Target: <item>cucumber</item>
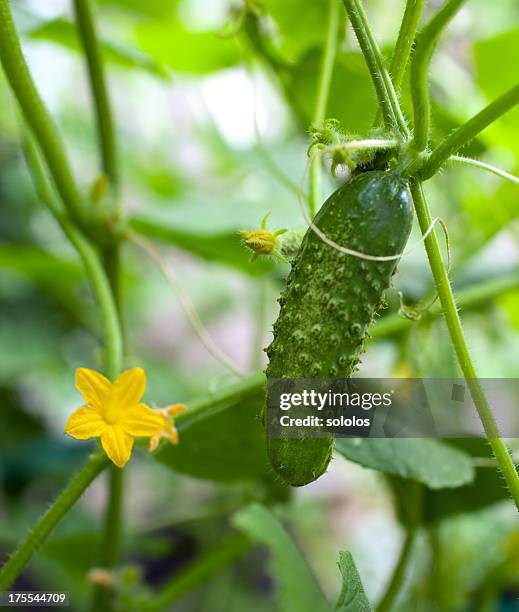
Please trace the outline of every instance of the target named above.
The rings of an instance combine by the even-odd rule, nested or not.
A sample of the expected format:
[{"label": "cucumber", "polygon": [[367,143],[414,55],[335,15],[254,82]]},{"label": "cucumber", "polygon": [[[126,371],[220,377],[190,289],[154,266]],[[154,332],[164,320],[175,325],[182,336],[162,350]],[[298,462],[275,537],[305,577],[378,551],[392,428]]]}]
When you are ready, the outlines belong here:
[{"label": "cucumber", "polygon": [[[389,286],[398,262],[394,260],[382,262],[365,260],[342,253],[323,242],[312,229],[308,228],[298,253],[292,261],[292,268],[279,301],[281,309],[273,330],[273,341],[266,350],[269,360],[266,378],[350,378],[357,368],[370,324],[383,304],[383,293]],[[408,239],[413,219],[412,199],[406,182],[393,172],[369,171],[357,175],[331,195],[315,217],[314,222],[327,236],[337,243],[357,251],[378,256],[394,255],[402,252]],[[318,478],[327,468],[333,449],[333,437],[314,438],[302,435],[298,438],[267,438],[269,458],[273,468],[286,482],[294,486],[302,486]],[[267,405],[266,424],[270,420]]]}]

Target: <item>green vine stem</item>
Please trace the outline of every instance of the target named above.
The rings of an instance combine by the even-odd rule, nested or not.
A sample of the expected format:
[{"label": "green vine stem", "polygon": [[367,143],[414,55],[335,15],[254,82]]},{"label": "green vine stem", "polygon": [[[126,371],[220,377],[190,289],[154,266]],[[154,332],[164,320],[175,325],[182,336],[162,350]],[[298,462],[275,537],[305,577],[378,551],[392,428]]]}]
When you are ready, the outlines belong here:
[{"label": "green vine stem", "polygon": [[[519,510],[519,477],[512,459],[504,443],[501,438],[490,407],[479,382],[466,342],[463,332],[460,318],[446,269],[442,260],[438,240],[435,233],[431,232],[425,240],[425,246],[430,266],[451,338],[459,363],[490,444],[506,483],[514,502]],[[418,220],[422,233],[426,232],[432,221],[421,183],[415,179],[411,183],[411,190]]]},{"label": "green vine stem", "polygon": [[47,178],[36,147],[31,137],[28,133],[24,141],[24,149],[29,168],[38,196],[57,221],[68,239],[77,252],[82,262],[95,294],[97,303],[101,316],[103,330],[105,350],[105,366],[107,374],[112,380],[119,374],[121,369],[123,345],[120,323],[112,292],[98,253],[87,238],[77,228],[60,205]]},{"label": "green vine stem", "polygon": [[115,189],[118,184],[118,172],[117,151],[114,133],[112,113],[106,84],[102,59],[96,31],[91,0],[74,0],[74,5],[77,27],[85,54],[89,77],[96,115],[98,136],[100,145],[103,171]]},{"label": "green vine stem", "polygon": [[248,537],[240,533],[234,533],[224,543],[213,549],[184,569],[177,575],[173,577],[149,603],[144,605],[144,611],[149,612],[157,612],[167,609],[181,597],[205,580],[230,565],[248,552],[251,547],[251,543]]},{"label": "green vine stem", "polygon": [[423,164],[419,174],[420,180],[425,180],[436,174],[443,164],[448,161],[449,157],[458,151],[493,122],[511,109],[519,103],[519,83],[491,103],[469,120],[454,131],[437,146]]},{"label": "green vine stem", "polygon": [[407,66],[409,62],[416,33],[422,12],[425,0],[407,0],[405,9],[390,67],[390,73],[393,84],[397,94],[401,87]]},{"label": "green vine stem", "polygon": [[421,152],[425,150],[428,143],[430,120],[430,104],[428,78],[429,64],[438,39],[444,29],[459,9],[465,0],[447,0],[441,8],[417,36],[414,55],[411,65],[411,91],[413,107],[414,131],[412,146],[416,151]]},{"label": "green vine stem", "polygon": [[[122,332],[117,309],[110,284],[100,259],[95,249],[70,220],[58,202],[48,181],[37,150],[30,136],[28,134],[24,146],[28,165],[39,197],[56,219],[70,242],[75,248],[83,263],[85,270],[94,290],[104,327],[105,365],[107,374],[113,381],[121,371],[123,347]],[[123,471],[112,466],[110,474],[110,492],[104,530],[103,546],[101,560],[104,566],[111,566],[118,552],[121,527],[119,519],[120,515]],[[104,598],[105,594],[97,591],[96,602],[98,598]]]},{"label": "green vine stem", "polygon": [[[101,54],[101,50],[98,39],[91,0],[73,0],[77,26],[85,55],[96,116],[98,137],[102,169],[115,193],[117,193],[119,173],[115,136],[112,113]],[[124,481],[124,472],[112,465],[110,472],[107,503],[99,562],[105,568],[113,568],[117,563],[120,553],[122,530],[122,512]],[[118,315],[121,323],[120,274],[120,246],[117,241],[103,248],[103,256],[105,272],[108,278]],[[94,595],[94,609],[104,609],[109,607],[110,593],[103,589],[97,588]]]},{"label": "green vine stem", "polygon": [[377,43],[370,29],[364,9],[360,0],[343,0],[347,12],[372,78],[386,128],[392,130],[396,129],[406,138],[409,132],[406,121],[401,111],[396,92]]},{"label": "green vine stem", "polygon": [[36,552],[38,551],[55,528],[73,506],[93,480],[108,466],[108,459],[104,453],[92,455],[82,468],[72,479],[67,486],[34,526],[26,537],[9,558],[0,571],[0,592],[8,589],[20,574]]},{"label": "green vine stem", "polygon": [[38,92],[31,76],[22,51],[9,5],[9,0],[0,0],[0,59],[7,78],[20,106],[26,122],[30,127],[43,154],[56,187],[72,218],[79,224],[83,224],[84,212],[81,197],[74,178],[60,137],[52,119],[45,105]]},{"label": "green vine stem", "polygon": [[[394,50],[390,67],[390,74],[395,90],[398,96],[404,77],[405,72],[409,62],[416,33],[422,12],[425,0],[407,0],[406,5],[397,40]],[[380,110],[378,110],[374,125],[379,125],[381,115]]]},{"label": "green vine stem", "polygon": [[102,549],[101,560],[103,567],[111,568],[115,566],[119,557],[122,525],[120,520],[121,514],[123,487],[123,470],[113,467],[110,474],[110,493],[106,512],[105,521],[104,537],[102,545]]},{"label": "green vine stem", "polygon": [[403,585],[406,574],[406,570],[409,564],[411,553],[416,537],[417,530],[415,526],[411,526],[407,529],[404,542],[396,565],[386,590],[382,598],[376,608],[376,612],[390,612]]},{"label": "green vine stem", "polygon": [[[337,52],[340,21],[340,7],[339,0],[329,0],[328,16],[325,41],[321,61],[315,105],[312,121],[314,127],[321,128],[325,119],[328,100],[329,96],[334,64]],[[322,199],[322,160],[320,156],[314,156],[310,163],[310,177],[309,202],[310,216],[314,218]]]}]

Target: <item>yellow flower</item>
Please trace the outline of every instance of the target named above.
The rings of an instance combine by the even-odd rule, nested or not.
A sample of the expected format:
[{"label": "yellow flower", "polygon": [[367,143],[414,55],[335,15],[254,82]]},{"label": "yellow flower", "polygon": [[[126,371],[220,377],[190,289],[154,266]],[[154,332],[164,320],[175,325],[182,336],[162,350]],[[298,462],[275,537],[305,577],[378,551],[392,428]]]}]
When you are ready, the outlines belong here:
[{"label": "yellow flower", "polygon": [[255,261],[259,255],[272,255],[283,261],[287,261],[282,254],[278,238],[288,230],[284,229],[273,232],[267,229],[267,222],[271,212],[269,212],[264,217],[261,224],[261,228],[253,231],[241,230],[240,234],[242,238],[242,244],[253,252],[251,261]]},{"label": "yellow flower", "polygon": [[142,368],[132,368],[122,373],[113,384],[98,372],[87,368],[79,368],[76,372],[76,387],[84,398],[86,405],[76,410],[69,418],[64,432],[77,439],[83,440],[95,437],[100,437],[103,448],[112,462],[122,469],[130,457],[135,437],[150,437],[158,435],[165,429],[165,416],[140,402],[146,386],[146,375]]},{"label": "yellow flower", "polygon": [[161,439],[166,438],[174,445],[178,444],[178,433],[175,424],[174,417],[186,411],[187,411],[187,405],[179,403],[168,407],[159,411],[163,418],[163,427],[162,431],[154,435],[150,439],[149,448],[149,452],[155,451],[158,446]]}]

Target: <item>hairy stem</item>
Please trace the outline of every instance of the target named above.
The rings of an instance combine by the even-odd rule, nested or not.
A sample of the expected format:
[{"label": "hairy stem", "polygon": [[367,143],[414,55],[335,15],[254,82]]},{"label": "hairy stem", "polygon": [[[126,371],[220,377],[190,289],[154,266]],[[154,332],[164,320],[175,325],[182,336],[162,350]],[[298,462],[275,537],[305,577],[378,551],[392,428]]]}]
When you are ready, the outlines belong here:
[{"label": "hairy stem", "polygon": [[82,468],[72,479],[67,486],[29,532],[27,536],[9,558],[0,571],[0,591],[7,590],[21,573],[32,557],[41,547],[55,528],[74,505],[86,489],[108,464],[108,460],[105,454],[97,454],[91,456]]},{"label": "hairy stem", "polygon": [[28,134],[23,145],[30,172],[39,198],[56,219],[69,241],[77,252],[83,264],[85,271],[94,291],[102,322],[105,351],[105,366],[107,375],[113,380],[120,373],[121,367],[123,346],[121,328],[116,306],[110,286],[99,256],[96,250],[90,242],[74,224],[60,205],[48,180],[37,150],[30,136]]},{"label": "hairy stem", "polygon": [[411,558],[411,553],[416,536],[416,528],[412,526],[407,529],[406,536],[400,554],[385,592],[376,608],[376,612],[390,612],[402,587],[406,574],[407,569]]},{"label": "hairy stem", "polygon": [[146,612],[159,611],[168,608],[182,596],[212,576],[230,565],[244,555],[252,547],[249,538],[243,534],[235,533],[229,537],[223,544],[211,550],[188,566],[170,580],[161,590],[144,608]]},{"label": "hairy stem", "polygon": [[411,56],[412,49],[416,33],[422,12],[425,0],[407,0],[406,6],[394,51],[390,67],[391,78],[397,94],[401,87],[408,63]]},{"label": "hairy stem", "polygon": [[436,147],[425,161],[419,173],[419,177],[423,180],[428,179],[438,172],[443,163],[447,162],[449,157],[458,151],[488,126],[519,103],[519,83],[513,87],[487,106],[472,118],[458,128],[446,138]]},{"label": "hairy stem", "polygon": [[78,223],[83,224],[84,214],[81,197],[78,189],[59,134],[49,113],[35,86],[24,57],[19,41],[8,0],[0,0],[0,59],[8,81],[21,109],[26,122],[30,127],[42,152],[56,187],[72,218]]},{"label": "hairy stem", "polygon": [[[390,74],[393,85],[398,96],[411,54],[416,32],[425,0],[407,0],[406,5],[397,40],[394,50],[390,67]],[[379,125],[381,113],[378,109],[374,125],[375,127]]]},{"label": "hairy stem", "polygon": [[[321,128],[325,119],[335,59],[337,51],[340,20],[340,7],[339,0],[329,0],[329,8],[326,35],[321,61],[315,105],[312,121],[314,127]],[[309,207],[311,218],[315,216],[322,199],[322,172],[321,159],[318,155],[311,159],[310,168]]]},{"label": "hairy stem", "polygon": [[420,152],[425,150],[428,143],[430,120],[430,102],[428,78],[429,67],[433,52],[439,37],[447,25],[459,9],[465,0],[447,0],[442,7],[417,36],[411,69],[411,91],[413,107],[414,133],[412,145],[415,150]]},{"label": "hairy stem", "polygon": [[[432,273],[452,342],[462,371],[495,457],[514,502],[519,510],[519,477],[511,457],[500,435],[491,410],[480,384],[467,346],[455,300],[446,269],[442,260],[438,240],[435,232],[431,232],[425,240],[425,246]],[[410,184],[417,216],[422,233],[426,232],[431,223],[431,215],[420,182],[416,179]]]},{"label": "hairy stem", "polygon": [[101,52],[97,37],[91,0],[73,0],[77,27],[85,55],[91,89],[93,97],[97,123],[98,140],[99,140],[103,172],[109,180],[112,186],[116,188],[118,184],[118,167],[117,152],[113,124],[112,112],[107,89]]},{"label": "hairy stem", "polygon": [[408,130],[406,122],[399,105],[396,92],[377,43],[371,31],[362,5],[361,0],[343,0],[347,12],[372,78],[386,128],[396,130],[404,137],[408,137]]}]

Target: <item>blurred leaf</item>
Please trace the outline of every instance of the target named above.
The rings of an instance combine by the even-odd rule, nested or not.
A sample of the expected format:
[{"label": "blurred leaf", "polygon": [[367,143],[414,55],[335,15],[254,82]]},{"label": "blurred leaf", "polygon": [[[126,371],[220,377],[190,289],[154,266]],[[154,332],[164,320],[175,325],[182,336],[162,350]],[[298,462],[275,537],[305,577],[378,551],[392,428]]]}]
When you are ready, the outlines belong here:
[{"label": "blurred leaf", "polygon": [[265,0],[263,4],[266,11],[273,19],[277,27],[277,37],[280,52],[289,60],[294,61],[299,60],[303,53],[314,47],[321,47],[325,38],[328,4],[325,0],[315,0],[311,3],[304,0]]},{"label": "blurred leaf", "polygon": [[[144,70],[156,76],[163,78],[168,78],[168,73],[160,64],[142,52],[132,48],[111,42],[102,41],[101,48],[107,60],[125,68],[136,68]],[[58,18],[43,23],[29,32],[29,36],[36,40],[43,40],[53,42],[73,51],[80,51],[80,46],[75,25],[69,21]]]},{"label": "blurred leaf", "polygon": [[80,282],[83,277],[79,263],[75,261],[59,257],[40,248],[29,245],[0,245],[0,267],[15,271],[35,282],[39,285],[61,287]]},{"label": "blurred leaf", "polygon": [[[507,32],[476,42],[473,49],[477,79],[479,84],[489,101],[499,96],[517,83],[517,71],[510,70],[510,64],[505,59],[519,56],[519,26]],[[517,136],[519,132],[519,108],[515,108],[504,115],[488,130],[502,145],[519,152],[519,140]]]},{"label": "blurred leaf", "polygon": [[269,472],[263,427],[258,417],[264,405],[264,390],[255,388],[248,395],[216,402],[212,407],[212,413],[189,423],[189,411],[186,419],[178,424],[180,442],[177,447],[165,442],[153,456],[160,462],[175,470],[198,478],[212,480],[219,482],[231,482],[264,479]]},{"label": "blurred leaf", "polygon": [[470,456],[462,451],[439,441],[425,438],[421,439],[408,438],[392,439],[338,438],[336,442],[336,450],[347,459],[366,467],[407,479],[418,481],[431,489],[454,488],[471,482],[474,478],[474,471]]},{"label": "blurred leaf", "polygon": [[[377,107],[375,94],[369,73],[361,53],[341,53],[337,58],[334,68],[327,113],[327,117],[337,118],[348,133],[359,134],[365,133],[372,127]],[[310,124],[312,119],[320,60],[320,52],[311,52],[304,57],[293,70],[290,90],[306,124]]]},{"label": "blurred leaf", "polygon": [[174,70],[180,72],[200,74],[208,73],[230,67],[239,63],[241,58],[240,47],[234,38],[225,37],[215,31],[190,31],[177,19],[148,21],[137,28],[137,39],[141,48],[158,62],[168,66]]},{"label": "blurred leaf", "polygon": [[[462,173],[467,175],[462,183],[464,193],[459,196],[464,211],[473,225],[472,237],[479,237],[481,246],[518,217],[519,210],[516,205],[518,192],[517,186],[502,180],[499,185],[499,180],[493,177],[483,176],[477,170],[457,167],[451,171],[457,173],[453,179],[459,182]],[[489,214],[489,205],[492,201],[491,214]]]},{"label": "blurred leaf", "polygon": [[97,0],[97,4],[122,8],[129,12],[148,17],[159,18],[171,15],[174,9],[178,4],[178,0],[147,0],[143,2],[142,0]]},{"label": "blurred leaf", "polygon": [[[77,532],[55,536],[48,541],[42,550],[43,555],[67,568],[71,573],[75,573],[83,576],[95,560],[99,544],[99,533],[90,531],[88,532]],[[70,553],[71,549],[75,551],[73,556]]]},{"label": "blurred leaf", "polygon": [[489,466],[476,468],[474,481],[456,490],[424,491],[423,508],[424,522],[429,523],[440,521],[451,515],[470,512],[474,512],[492,504],[509,498],[509,494],[506,488],[504,481],[492,460],[493,456],[487,441],[480,439],[467,439],[450,441],[461,449],[475,457],[489,461]]},{"label": "blurred leaf", "polygon": [[209,261],[223,263],[251,275],[261,275],[270,271],[276,266],[274,262],[265,257],[261,257],[254,263],[250,263],[250,253],[241,245],[238,231],[222,232],[211,234],[206,234],[177,229],[143,217],[134,217],[131,221],[131,227],[141,234],[179,247]]},{"label": "blurred leaf", "polygon": [[288,612],[320,612],[329,611],[330,607],[326,601],[318,583],[302,554],[277,517],[269,510],[258,504],[254,504],[236,513],[234,520],[235,525],[261,544],[268,546],[272,553],[272,577],[276,580],[279,609]]},{"label": "blurred leaf", "polygon": [[[16,286],[17,275],[23,280],[27,280],[52,297],[62,306],[67,313],[87,327],[91,327],[91,322],[85,314],[84,299],[78,292],[78,288],[84,280],[84,275],[80,263],[76,260],[58,256],[43,249],[32,245],[14,244],[0,245],[0,269],[9,272],[3,275],[2,284],[6,284],[6,289],[12,291]],[[0,292],[3,288],[0,284]]]},{"label": "blurred leaf", "polygon": [[517,72],[511,71],[508,63],[502,58],[511,57],[517,57],[519,54],[519,26],[508,31],[486,39],[478,41],[474,44],[473,52],[477,71],[478,81],[485,93],[491,97],[496,97],[517,83]]},{"label": "blurred leaf", "polygon": [[[506,559],[506,542],[517,525],[516,512],[500,505],[481,511],[452,517],[433,527],[430,532],[435,541],[434,547],[435,555],[432,570],[431,580],[435,587],[430,596],[431,609],[447,612],[476,609],[482,598],[484,588],[494,586],[498,592],[502,593],[507,582]],[[485,610],[507,610],[506,606],[494,608],[490,606]],[[517,569],[511,584],[517,586]],[[516,606],[512,605],[510,610],[514,610]]]},{"label": "blurred leaf", "polygon": [[372,608],[366,595],[359,574],[352,556],[349,551],[340,551],[338,564],[343,579],[342,589],[337,602],[334,609],[341,612],[370,612]]}]

